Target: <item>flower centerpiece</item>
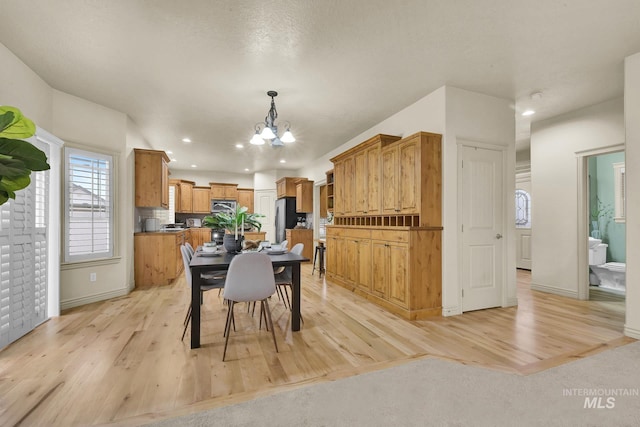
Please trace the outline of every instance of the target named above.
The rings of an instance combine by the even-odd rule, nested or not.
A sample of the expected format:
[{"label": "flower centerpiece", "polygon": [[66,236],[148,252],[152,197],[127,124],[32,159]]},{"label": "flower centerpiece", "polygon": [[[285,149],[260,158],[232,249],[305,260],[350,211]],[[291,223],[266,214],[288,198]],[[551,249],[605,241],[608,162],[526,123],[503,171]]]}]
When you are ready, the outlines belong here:
[{"label": "flower centerpiece", "polygon": [[247,207],[238,205],[235,210],[229,208],[228,211],[218,213],[214,215],[205,216],[202,221],[203,226],[216,229],[224,229],[225,233],[223,245],[228,252],[240,252],[242,248],[242,242],[244,238],[244,234],[245,230],[250,230],[255,227],[259,232],[262,224],[258,219],[265,215],[254,213],[249,213]]}]

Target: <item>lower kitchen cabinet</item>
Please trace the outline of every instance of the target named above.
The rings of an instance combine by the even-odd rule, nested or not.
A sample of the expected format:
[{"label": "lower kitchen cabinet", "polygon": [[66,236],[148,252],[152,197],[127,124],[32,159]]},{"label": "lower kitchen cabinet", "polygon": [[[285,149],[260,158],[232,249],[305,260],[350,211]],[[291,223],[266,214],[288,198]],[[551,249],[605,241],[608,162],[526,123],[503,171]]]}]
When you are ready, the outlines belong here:
[{"label": "lower kitchen cabinet", "polygon": [[288,242],[288,249],[291,250],[295,244],[300,243],[304,244],[302,255],[310,260],[312,259],[314,251],[313,240],[313,230],[309,229],[287,229],[286,232],[286,237],[285,237]]},{"label": "lower kitchen cabinet", "polygon": [[191,240],[190,242],[194,250],[201,246],[205,243],[211,241],[211,228],[190,228],[189,231],[191,234]]},{"label": "lower kitchen cabinet", "polygon": [[147,232],[134,234],[134,278],[136,287],[141,286],[149,286],[166,285],[179,276],[182,272],[184,267],[180,246],[186,242],[188,232],[182,231],[178,232]]},{"label": "lower kitchen cabinet", "polygon": [[440,315],[442,307],[441,286],[442,277],[441,256],[441,228],[421,228],[399,227],[397,229],[327,226],[327,278],[333,282],[350,290],[385,308],[394,313],[411,320]]}]

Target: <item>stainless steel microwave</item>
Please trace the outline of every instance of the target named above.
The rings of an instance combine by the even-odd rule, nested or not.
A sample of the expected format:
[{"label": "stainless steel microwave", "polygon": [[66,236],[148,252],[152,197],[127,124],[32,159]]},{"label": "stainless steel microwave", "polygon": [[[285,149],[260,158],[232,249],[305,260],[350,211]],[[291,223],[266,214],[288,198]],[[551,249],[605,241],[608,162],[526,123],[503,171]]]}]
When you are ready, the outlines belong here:
[{"label": "stainless steel microwave", "polygon": [[237,202],[232,200],[220,200],[212,199],[211,202],[211,213],[227,212],[228,213],[235,213],[236,209]]}]

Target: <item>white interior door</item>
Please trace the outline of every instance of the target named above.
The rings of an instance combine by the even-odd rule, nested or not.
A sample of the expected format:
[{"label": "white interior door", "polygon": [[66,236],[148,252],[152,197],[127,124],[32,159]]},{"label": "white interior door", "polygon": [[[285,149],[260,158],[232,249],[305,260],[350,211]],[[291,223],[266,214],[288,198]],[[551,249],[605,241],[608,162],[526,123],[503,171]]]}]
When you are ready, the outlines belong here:
[{"label": "white interior door", "polygon": [[503,155],[501,151],[465,146],[462,150],[462,247],[463,268],[462,275],[462,310],[467,311],[500,306],[502,300],[503,278],[503,253],[504,249],[503,228]]},{"label": "white interior door", "polygon": [[275,202],[277,194],[275,189],[270,190],[255,190],[254,195],[254,211],[265,216],[264,218],[260,218],[262,225],[261,231],[266,232],[266,240],[274,242],[276,237],[275,232]]}]

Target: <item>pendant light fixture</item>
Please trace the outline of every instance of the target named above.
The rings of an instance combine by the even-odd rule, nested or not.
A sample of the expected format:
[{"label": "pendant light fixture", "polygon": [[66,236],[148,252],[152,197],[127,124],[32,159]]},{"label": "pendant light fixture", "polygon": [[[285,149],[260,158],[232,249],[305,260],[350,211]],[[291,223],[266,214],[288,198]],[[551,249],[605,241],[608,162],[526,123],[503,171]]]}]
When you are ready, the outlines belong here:
[{"label": "pendant light fixture", "polygon": [[267,139],[273,147],[279,147],[285,145],[282,143],[291,143],[296,141],[290,130],[290,125],[288,122],[284,122],[285,131],[281,137],[278,136],[278,126],[274,123],[278,116],[274,98],[279,94],[275,91],[268,91],[267,94],[271,99],[271,105],[263,123],[257,123],[255,126],[255,133],[249,142],[254,145],[264,145]]}]

